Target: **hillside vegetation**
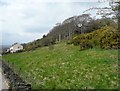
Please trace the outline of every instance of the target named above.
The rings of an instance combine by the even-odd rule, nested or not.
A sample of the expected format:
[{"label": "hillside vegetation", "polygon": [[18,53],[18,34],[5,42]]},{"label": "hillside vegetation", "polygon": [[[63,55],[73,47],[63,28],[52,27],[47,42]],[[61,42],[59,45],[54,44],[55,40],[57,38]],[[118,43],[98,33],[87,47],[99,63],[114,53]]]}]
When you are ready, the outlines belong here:
[{"label": "hillside vegetation", "polygon": [[116,50],[105,50],[97,48],[90,49],[82,51],[79,51],[79,46],[69,45],[64,44],[66,43],[59,43],[61,44],[57,44],[50,47],[44,47],[35,49],[37,50],[32,51],[19,53],[9,54],[3,56],[3,60],[4,58],[14,70],[17,73],[25,80],[29,83],[31,83],[33,88],[36,89],[70,89],[68,88],[75,89],[82,89],[86,88],[91,89],[97,88],[98,89],[117,89],[118,85],[118,74],[117,76],[118,68],[117,62],[118,56],[118,51]]},{"label": "hillside vegetation", "polygon": [[106,27],[101,27],[101,28],[95,31],[85,34],[81,34],[74,37],[73,36],[72,43],[75,45],[80,45],[80,49],[82,50],[87,48],[91,48],[92,46],[92,48],[98,46],[99,48],[106,49],[119,49],[119,44],[120,40],[119,42],[120,35],[119,37],[120,33],[116,28],[115,28],[111,26],[104,26]]},{"label": "hillside vegetation", "polygon": [[47,35],[43,35],[43,38],[24,44],[23,43],[24,49],[21,53],[7,54],[3,56],[3,58],[13,70],[23,78],[26,82],[31,84],[33,89],[118,89],[118,79],[119,81],[118,74],[118,49],[120,49],[119,41],[120,35],[119,29],[118,23],[119,25],[119,20],[117,22],[117,18],[119,19],[119,14],[111,18],[106,16],[105,18],[104,16],[99,19],[92,18],[89,13],[76,16],[70,17],[66,19],[61,23],[57,23],[50,31]]},{"label": "hillside vegetation", "polygon": [[[47,35],[43,35],[43,38],[35,40],[35,41],[30,42],[26,44],[24,44],[24,51],[28,51],[33,50],[39,47],[47,46],[58,43],[58,42],[71,40],[74,36],[79,36],[80,34],[82,35],[93,32],[97,30],[99,30],[103,27],[108,26],[112,27],[112,29],[117,27],[117,23],[113,20],[114,19],[108,18],[95,19],[91,18],[92,17],[88,14],[82,14],[82,15],[71,17],[67,19],[61,23],[53,27]],[[109,30],[109,29],[110,28],[106,29]],[[92,36],[94,35],[95,36],[93,33]],[[101,32],[96,32],[99,33]],[[81,25],[83,26],[80,26]]]}]

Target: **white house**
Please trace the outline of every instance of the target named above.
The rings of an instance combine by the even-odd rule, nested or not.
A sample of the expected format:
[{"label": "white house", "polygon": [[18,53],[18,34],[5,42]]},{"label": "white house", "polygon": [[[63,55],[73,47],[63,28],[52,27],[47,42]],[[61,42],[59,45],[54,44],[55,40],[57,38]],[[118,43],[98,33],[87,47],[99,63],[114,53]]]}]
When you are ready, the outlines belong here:
[{"label": "white house", "polygon": [[12,53],[16,52],[20,50],[23,50],[23,46],[20,44],[16,43],[12,45],[8,50]]}]

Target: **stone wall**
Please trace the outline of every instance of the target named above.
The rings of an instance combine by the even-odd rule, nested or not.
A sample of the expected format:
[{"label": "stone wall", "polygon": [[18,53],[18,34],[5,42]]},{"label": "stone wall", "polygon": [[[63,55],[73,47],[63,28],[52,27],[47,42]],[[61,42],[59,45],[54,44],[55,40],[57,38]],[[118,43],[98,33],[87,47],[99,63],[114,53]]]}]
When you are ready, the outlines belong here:
[{"label": "stone wall", "polygon": [[5,76],[7,80],[8,78],[9,84],[9,89],[19,91],[29,91],[33,88],[31,88],[31,84],[28,84],[21,78],[16,74],[15,74],[11,68],[7,65],[8,64],[4,62],[6,61],[1,60],[2,62],[2,67],[3,73]]}]

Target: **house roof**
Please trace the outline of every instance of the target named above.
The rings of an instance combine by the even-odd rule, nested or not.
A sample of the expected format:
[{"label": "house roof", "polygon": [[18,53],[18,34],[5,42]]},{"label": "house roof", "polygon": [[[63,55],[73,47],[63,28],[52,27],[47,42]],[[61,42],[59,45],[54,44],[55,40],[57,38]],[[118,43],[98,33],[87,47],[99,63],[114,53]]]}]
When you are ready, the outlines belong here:
[{"label": "house roof", "polygon": [[22,46],[22,45],[18,43],[14,43],[14,44],[9,47],[11,47],[17,44]]},{"label": "house roof", "polygon": [[17,44],[19,43],[15,43],[13,44],[11,45],[13,46]]}]

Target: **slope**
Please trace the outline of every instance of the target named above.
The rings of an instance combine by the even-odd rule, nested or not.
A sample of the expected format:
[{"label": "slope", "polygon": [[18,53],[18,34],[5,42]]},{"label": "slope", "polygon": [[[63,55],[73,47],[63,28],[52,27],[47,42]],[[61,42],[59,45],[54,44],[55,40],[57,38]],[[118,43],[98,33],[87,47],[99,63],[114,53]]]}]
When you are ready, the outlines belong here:
[{"label": "slope", "polygon": [[114,89],[118,87],[117,80],[118,80],[117,73],[118,68],[117,63],[117,58],[118,58],[117,54],[118,54],[117,50],[105,50],[97,48],[90,49],[82,51],[79,51],[79,46],[67,45],[65,43],[61,43],[59,44],[53,45],[51,49],[51,47],[47,47],[37,48],[36,50],[27,52],[18,53],[12,54],[8,54],[2,57],[10,64],[10,66],[15,69],[13,70],[17,73],[24,79],[29,83],[31,83],[33,88],[36,89],[63,89],[67,88],[67,89],[71,88],[76,89],[82,89],[86,88],[91,89],[95,88],[100,89]]}]

